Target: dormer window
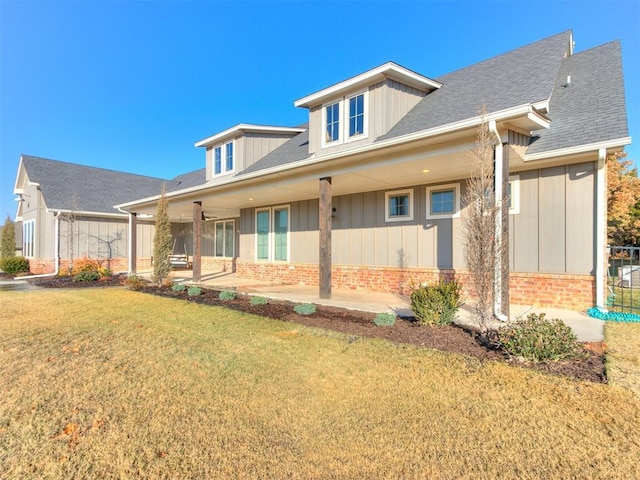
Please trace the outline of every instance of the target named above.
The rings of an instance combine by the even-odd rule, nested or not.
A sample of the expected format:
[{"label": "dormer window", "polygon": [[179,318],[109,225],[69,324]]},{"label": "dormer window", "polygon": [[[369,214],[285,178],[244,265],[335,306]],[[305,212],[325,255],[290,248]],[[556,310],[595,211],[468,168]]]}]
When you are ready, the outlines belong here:
[{"label": "dormer window", "polygon": [[346,96],[337,101],[323,105],[323,116],[324,134],[322,144],[323,148],[367,137],[367,114],[368,92],[364,91],[352,96]]},{"label": "dormer window", "polygon": [[[214,147],[213,153],[214,175],[220,175],[224,173],[231,173],[234,169],[234,146],[233,141],[225,144]],[[223,151],[224,153],[224,164],[223,161]]]}]

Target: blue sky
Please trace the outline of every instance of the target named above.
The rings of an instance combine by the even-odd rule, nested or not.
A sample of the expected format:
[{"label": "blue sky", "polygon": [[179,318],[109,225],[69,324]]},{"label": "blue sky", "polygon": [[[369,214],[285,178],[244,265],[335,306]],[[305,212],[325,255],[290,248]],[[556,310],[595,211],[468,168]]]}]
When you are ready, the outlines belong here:
[{"label": "blue sky", "polygon": [[12,191],[19,159],[21,153],[164,178],[204,167],[204,150],[193,147],[194,142],[241,122],[293,126],[305,122],[307,110],[293,107],[296,99],[390,60],[432,78],[565,30],[573,29],[576,53],[619,38],[622,46],[630,134],[637,144],[627,148],[630,159],[640,160],[640,1],[473,2],[302,2],[164,2],[145,1],[45,2],[0,0],[0,216],[16,215]]}]

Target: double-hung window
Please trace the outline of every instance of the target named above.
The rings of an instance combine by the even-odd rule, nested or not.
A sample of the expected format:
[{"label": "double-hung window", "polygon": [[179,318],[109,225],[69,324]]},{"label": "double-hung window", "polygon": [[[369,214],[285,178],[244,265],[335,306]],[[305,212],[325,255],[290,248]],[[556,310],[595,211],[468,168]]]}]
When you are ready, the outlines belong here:
[{"label": "double-hung window", "polygon": [[235,256],[235,224],[234,220],[215,221],[215,256],[220,257],[226,257],[231,258]]},{"label": "double-hung window", "polygon": [[257,260],[270,261],[288,261],[289,257],[289,206],[278,206],[276,207],[264,208],[256,210],[256,256]]},{"label": "double-hung window", "polygon": [[456,218],[460,216],[460,187],[457,182],[456,184],[438,185],[426,188],[426,194],[427,206],[426,213],[426,219],[451,218]]},{"label": "double-hung window", "polygon": [[349,98],[349,138],[353,137],[357,135],[362,135],[364,132],[364,94],[360,94]]},{"label": "double-hung window", "polygon": [[413,205],[413,192],[412,188],[407,190],[391,191],[385,193],[385,219],[387,222],[402,221],[412,221],[414,208]]},{"label": "double-hung window", "polygon": [[235,167],[234,160],[234,142],[232,141],[225,144],[214,147],[213,152],[213,175],[217,176],[223,174],[233,172]]},{"label": "double-hung window", "polygon": [[336,102],[325,107],[325,122],[326,126],[325,143],[335,142],[340,140],[340,102]]},{"label": "double-hung window", "polygon": [[35,220],[31,220],[23,222],[23,256],[29,258],[33,258],[35,253],[34,243],[35,237]]},{"label": "double-hung window", "polygon": [[368,107],[368,92],[366,91],[350,96],[345,96],[337,100],[324,105],[322,111],[323,132],[322,145],[323,148],[367,137]]}]

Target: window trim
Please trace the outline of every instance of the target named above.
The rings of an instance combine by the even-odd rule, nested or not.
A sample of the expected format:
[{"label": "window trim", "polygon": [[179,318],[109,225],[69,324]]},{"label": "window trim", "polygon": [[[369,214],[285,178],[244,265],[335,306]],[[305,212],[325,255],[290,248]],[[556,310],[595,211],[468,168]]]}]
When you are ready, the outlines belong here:
[{"label": "window trim", "polygon": [[[370,113],[369,110],[369,89],[367,88],[348,95],[344,95],[322,104],[321,123],[321,148],[324,149],[368,138],[368,129]],[[363,95],[363,133],[349,136],[349,101],[353,98],[360,96]],[[335,104],[339,104],[338,127],[338,139],[333,141],[328,142],[326,137],[327,121],[327,108]]]},{"label": "window trim", "polygon": [[[254,256],[256,262],[286,263],[290,263],[291,237],[291,209],[289,204],[284,204],[282,205],[276,205],[268,207],[264,207],[256,208],[254,213],[255,237],[254,245],[255,247],[255,252]],[[277,210],[287,210],[287,228],[286,239],[287,243],[286,248],[286,260],[275,260],[275,217],[274,212]],[[269,212],[269,229],[267,239],[267,258],[258,258],[258,212]]]},{"label": "window trim", "polygon": [[[389,191],[385,192],[385,222],[399,222],[414,221],[414,188],[409,189],[397,190]],[[390,197],[400,196],[407,194],[409,198],[409,204],[408,208],[409,214],[406,216],[390,216],[390,207],[389,203]]]},{"label": "window trim", "polygon": [[[236,224],[235,219],[231,218],[216,220],[214,223],[214,242],[213,240],[214,250],[213,255],[215,258],[226,259],[236,258]],[[232,223],[233,243],[233,251],[231,256],[225,255],[227,253],[226,236],[226,223]],[[223,250],[223,255],[219,256],[217,254],[217,228],[218,224],[222,224],[223,226],[222,230],[223,244],[222,248]]]},{"label": "window trim", "polygon": [[511,200],[508,211],[509,214],[514,215],[520,214],[520,175],[509,175],[509,183],[511,186],[511,191],[510,200]]},{"label": "window trim", "polygon": [[[460,218],[460,183],[451,183],[449,184],[433,185],[426,188],[426,219],[429,220],[451,218]],[[450,213],[432,214],[431,211],[431,196],[432,192],[445,191],[454,190],[454,211]]]},{"label": "window trim", "polygon": [[[211,159],[212,165],[211,172],[212,178],[215,178],[235,172],[235,169],[237,162],[236,156],[235,139],[212,146],[212,154]],[[229,169],[227,167],[227,146],[232,144],[232,156],[233,168]],[[216,151],[220,150],[220,172],[216,174]]]},{"label": "window trim", "polygon": [[[22,256],[29,258],[35,258],[35,219],[30,219],[32,220],[23,221],[22,228],[23,232],[22,251]],[[30,243],[27,243],[27,240],[30,240]]]}]

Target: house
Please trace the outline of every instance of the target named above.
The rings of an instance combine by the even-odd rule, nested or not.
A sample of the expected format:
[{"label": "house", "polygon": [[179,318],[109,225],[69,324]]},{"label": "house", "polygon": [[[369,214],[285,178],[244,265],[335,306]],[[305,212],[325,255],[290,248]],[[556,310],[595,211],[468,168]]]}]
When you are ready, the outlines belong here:
[{"label": "house", "polygon": [[[23,255],[30,259],[30,271],[35,274],[56,273],[60,270],[65,271],[73,258],[88,257],[101,259],[114,271],[128,271],[129,220],[126,212],[119,211],[113,206],[127,198],[131,200],[141,195],[157,195],[164,184],[168,190],[191,185],[183,182],[193,180],[194,173],[168,180],[114,171],[31,156],[21,155],[14,190],[18,204],[16,216],[16,236],[22,237]],[[138,255],[142,258],[147,258],[147,268],[150,261],[153,244],[154,225],[152,220],[138,222],[136,229]]]},{"label": "house", "polygon": [[[613,42],[575,54],[570,30],[434,79],[390,62],[295,100],[294,106],[308,110],[308,124],[298,127],[240,124],[196,142],[204,154],[204,179],[172,188],[167,194],[176,248],[193,258],[193,277],[197,282],[204,271],[235,271],[239,277],[291,284],[317,285],[322,299],[331,296],[331,287],[406,293],[412,282],[436,281],[443,276],[467,276],[461,233],[467,206],[461,201],[474,163],[469,153],[474,147],[478,126],[487,123],[493,140],[497,203],[503,210],[496,240],[508,244],[507,253],[498,259],[497,283],[496,315],[508,314],[508,303],[578,309],[604,304],[606,205],[605,161],[629,143],[619,42]],[[129,212],[129,230],[137,233],[139,224],[156,212],[157,190],[146,197],[140,189],[139,199],[116,201],[117,212]],[[128,257],[132,272],[149,261],[138,237],[129,237]]]}]

